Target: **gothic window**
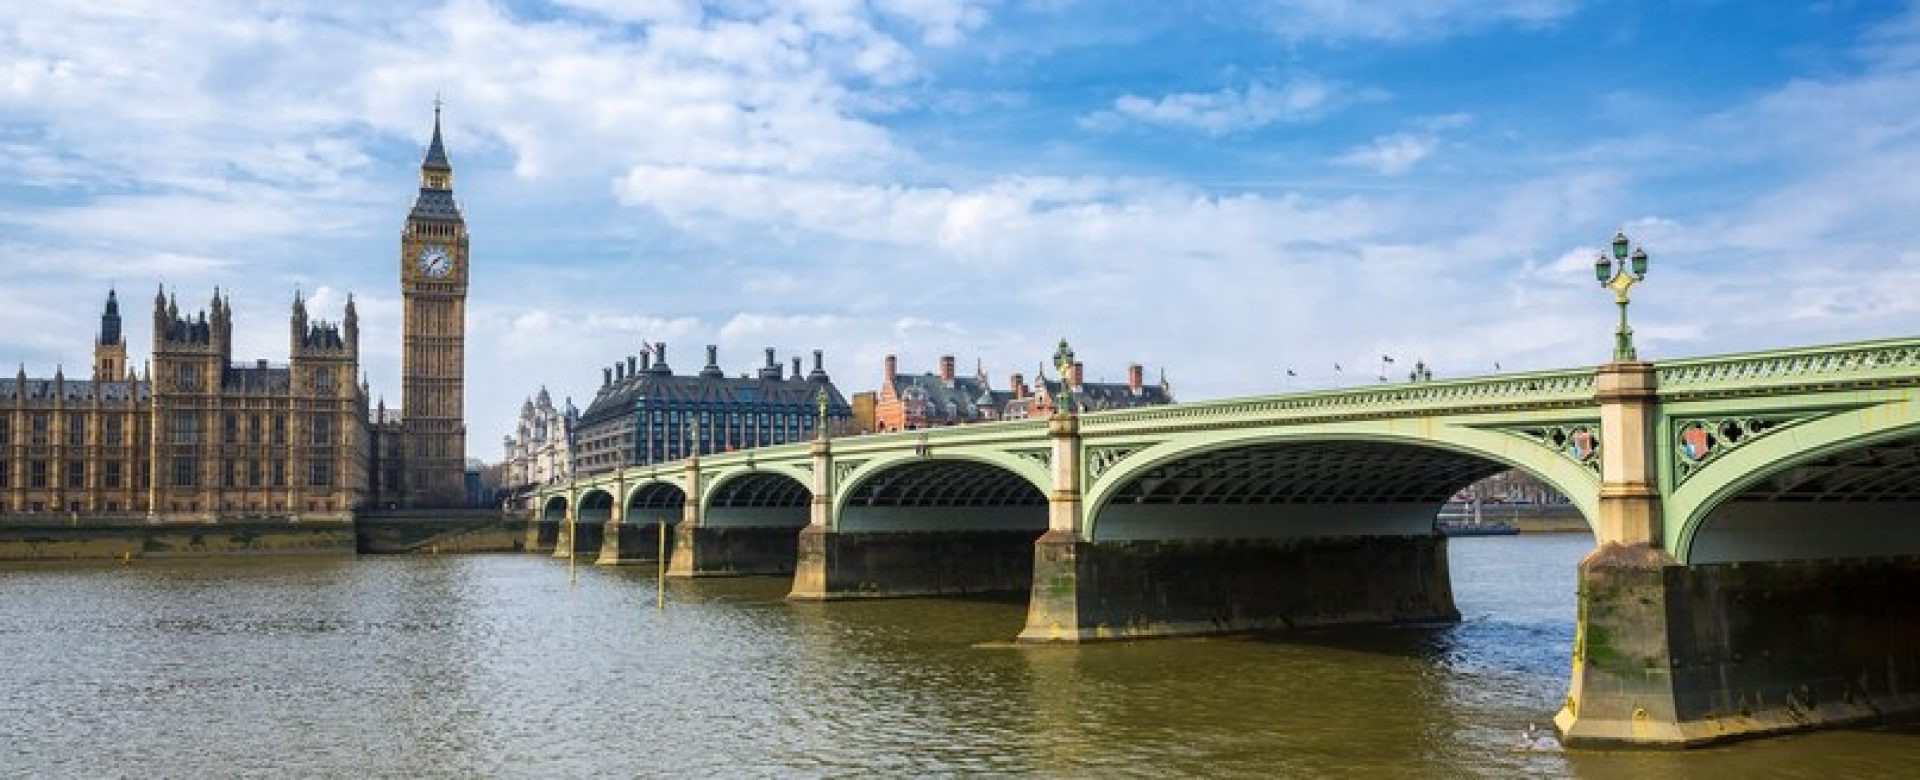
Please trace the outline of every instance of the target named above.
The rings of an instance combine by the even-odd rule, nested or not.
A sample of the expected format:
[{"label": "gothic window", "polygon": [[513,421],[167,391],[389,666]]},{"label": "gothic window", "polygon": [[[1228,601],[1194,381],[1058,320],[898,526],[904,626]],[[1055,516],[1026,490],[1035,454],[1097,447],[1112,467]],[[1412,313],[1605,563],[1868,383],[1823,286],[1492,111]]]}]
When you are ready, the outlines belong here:
[{"label": "gothic window", "polygon": [[0,445],[5,445],[10,443],[11,437],[11,418],[0,415]]},{"label": "gothic window", "polygon": [[10,463],[5,460],[0,460],[0,489],[11,487],[11,476]]},{"label": "gothic window", "polygon": [[86,430],[86,417],[79,414],[68,414],[67,419],[67,434],[66,441],[68,446],[73,447],[85,446]]},{"label": "gothic window", "polygon": [[173,460],[172,486],[177,487],[191,487],[196,484],[195,461],[192,457],[178,457]]},{"label": "gothic window", "polygon": [[222,486],[229,488],[238,487],[237,472],[237,461],[233,459],[227,459],[223,461],[222,474]]},{"label": "gothic window", "polygon": [[331,444],[331,418],[324,414],[314,414],[311,424],[311,443],[317,446]]},{"label": "gothic window", "polygon": [[102,482],[104,488],[121,488],[122,476],[122,463],[117,460],[108,460],[103,465],[104,469]]},{"label": "gothic window", "polygon": [[230,444],[236,444],[239,440],[239,433],[238,416],[235,414],[229,413],[224,416],[223,423],[223,443]]},{"label": "gothic window", "polygon": [[313,383],[314,390],[319,393],[332,393],[335,389],[334,377],[331,368],[320,368],[315,371]]},{"label": "gothic window", "polygon": [[247,440],[249,444],[259,444],[261,441],[261,420],[258,414],[248,416],[248,429]]},{"label": "gothic window", "polygon": [[271,468],[270,472],[271,480],[272,487],[282,487],[286,486],[286,464],[284,460],[276,459],[271,462]]},{"label": "gothic window", "polygon": [[49,416],[46,412],[32,414],[30,425],[30,443],[34,445],[45,445],[49,443]]},{"label": "gothic window", "polygon": [[104,443],[108,446],[119,446],[122,442],[124,422],[120,416],[110,416],[105,420]]},{"label": "gothic window", "polygon": [[68,463],[66,469],[66,488],[85,488],[85,461],[75,460]]},{"label": "gothic window", "polygon": [[247,468],[248,476],[248,487],[260,487],[262,480],[262,468],[260,460],[249,460]]},{"label": "gothic window", "polygon": [[272,443],[276,445],[282,445],[287,443],[287,421],[284,415],[277,414],[273,416],[272,431]]},{"label": "gothic window", "polygon": [[199,388],[199,373],[193,365],[183,364],[176,367],[176,384],[180,390],[194,390]]},{"label": "gothic window", "polygon": [[174,444],[193,444],[197,442],[197,419],[193,413],[181,411],[173,413],[171,420],[171,433],[170,442]]}]

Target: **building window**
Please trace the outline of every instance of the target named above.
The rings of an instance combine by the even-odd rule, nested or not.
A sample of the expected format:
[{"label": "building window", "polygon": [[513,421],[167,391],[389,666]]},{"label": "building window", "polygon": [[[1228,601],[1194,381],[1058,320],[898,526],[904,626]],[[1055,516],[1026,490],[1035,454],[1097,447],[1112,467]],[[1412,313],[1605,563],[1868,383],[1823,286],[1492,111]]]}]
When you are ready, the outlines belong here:
[{"label": "building window", "polygon": [[316,445],[326,445],[331,444],[331,418],[324,414],[314,414],[311,423],[311,444]]},{"label": "building window", "polygon": [[11,476],[10,463],[4,460],[0,460],[0,489],[10,488],[11,484]]},{"label": "building window", "polygon": [[11,437],[11,421],[10,417],[4,416],[0,416],[0,445],[5,445],[10,443]]},{"label": "building window", "polygon": [[33,488],[46,488],[48,484],[48,463],[42,459],[29,462],[29,474],[28,487]]},{"label": "building window", "polygon": [[103,482],[103,488],[120,488],[122,481],[122,462],[115,460],[109,460],[104,463]]},{"label": "building window", "polygon": [[248,487],[260,487],[262,480],[262,470],[261,462],[257,460],[250,460],[248,463]]},{"label": "building window", "polygon": [[316,392],[323,393],[332,393],[335,389],[334,377],[331,369],[325,368],[316,369],[314,376],[314,388]]},{"label": "building window", "polygon": [[176,367],[176,383],[179,389],[186,390],[198,389],[199,383],[199,373],[194,366],[182,364]]},{"label": "building window", "polygon": [[66,488],[85,488],[85,462],[78,460],[69,461],[66,468]]},{"label": "building window", "polygon": [[49,443],[49,416],[46,412],[32,414],[30,422],[31,433],[29,442],[34,445],[45,445]]},{"label": "building window", "polygon": [[172,486],[177,487],[191,487],[196,485],[195,464],[194,459],[189,457],[179,457],[174,459],[173,464]]},{"label": "building window", "polygon": [[238,487],[237,474],[237,461],[233,459],[227,459],[223,461],[222,476],[222,486],[229,488]]},{"label": "building window", "polygon": [[238,415],[230,413],[224,416],[223,421],[223,443],[230,444],[236,444],[239,440],[239,432]]},{"label": "building window", "polygon": [[286,487],[286,465],[284,460],[276,459],[271,462],[270,474],[272,487]]},{"label": "building window", "polygon": [[110,416],[105,420],[104,443],[108,446],[118,446],[122,444],[123,430],[123,420],[118,416]]},{"label": "building window", "polygon": [[192,444],[197,443],[197,419],[192,412],[174,412],[171,418],[171,431],[170,442],[174,444]]},{"label": "building window", "polygon": [[261,421],[259,415],[249,415],[248,420],[248,429],[247,440],[249,444],[259,444],[261,441]]},{"label": "building window", "polygon": [[286,416],[277,414],[273,416],[272,431],[272,444],[279,445],[287,444],[287,427]]},{"label": "building window", "polygon": [[320,459],[309,462],[309,485],[313,487],[329,487],[332,483],[332,461],[327,459]]},{"label": "building window", "polygon": [[71,447],[80,447],[85,445],[87,425],[85,417],[77,414],[68,414],[67,419],[67,445]]}]

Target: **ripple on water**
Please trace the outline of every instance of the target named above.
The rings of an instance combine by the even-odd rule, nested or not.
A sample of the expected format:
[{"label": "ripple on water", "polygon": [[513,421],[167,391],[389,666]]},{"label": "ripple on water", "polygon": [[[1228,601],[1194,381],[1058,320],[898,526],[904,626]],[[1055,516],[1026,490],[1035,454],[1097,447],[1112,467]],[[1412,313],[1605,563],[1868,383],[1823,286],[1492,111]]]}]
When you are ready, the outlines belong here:
[{"label": "ripple on water", "polygon": [[1462,622],[1454,626],[1040,648],[995,646],[1017,633],[1025,614],[1020,601],[922,600],[790,605],[781,579],[671,581],[667,611],[655,611],[651,571],[582,567],[571,587],[563,564],[532,556],[344,559],[340,561],[145,563],[130,567],[22,567],[0,570],[0,657],[7,660],[7,694],[0,697],[1,763],[10,775],[95,777],[104,775],[635,776],[815,777],[856,775],[1237,776],[1571,776],[1792,775],[1799,766],[1857,777],[1903,773],[1920,755],[1915,731],[1818,734],[1679,755],[1513,753],[1527,722],[1546,723],[1564,694],[1572,636],[1573,566],[1591,543],[1586,537],[1456,539],[1450,552]]}]

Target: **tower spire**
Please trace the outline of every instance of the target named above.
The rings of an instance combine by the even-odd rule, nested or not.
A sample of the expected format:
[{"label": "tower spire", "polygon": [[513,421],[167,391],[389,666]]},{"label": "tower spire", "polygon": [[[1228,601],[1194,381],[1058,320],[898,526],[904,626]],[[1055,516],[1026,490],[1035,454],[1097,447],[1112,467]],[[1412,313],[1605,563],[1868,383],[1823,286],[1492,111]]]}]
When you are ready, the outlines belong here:
[{"label": "tower spire", "polygon": [[434,106],[434,123],[431,140],[421,167],[425,171],[451,172],[451,166],[443,144],[441,126],[441,118],[442,102],[436,95]]}]

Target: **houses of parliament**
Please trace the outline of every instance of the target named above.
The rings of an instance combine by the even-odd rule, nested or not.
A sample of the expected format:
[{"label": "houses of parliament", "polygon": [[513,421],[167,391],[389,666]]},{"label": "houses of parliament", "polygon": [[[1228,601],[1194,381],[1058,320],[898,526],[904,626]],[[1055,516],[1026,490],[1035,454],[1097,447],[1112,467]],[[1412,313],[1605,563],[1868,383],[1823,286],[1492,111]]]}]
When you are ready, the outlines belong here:
[{"label": "houses of parliament", "polygon": [[236,319],[228,298],[216,289],[203,307],[190,313],[163,287],[152,299],[152,349],[146,366],[137,373],[130,359],[118,294],[108,290],[94,343],[90,377],[28,378],[23,367],[13,378],[0,378],[0,513],[138,514],[156,518],[196,520],[253,516],[343,516],[368,508],[439,508],[465,505],[464,308],[468,282],[468,233],[453,193],[453,170],[443,145],[437,106],[432,137],[420,168],[420,189],[402,230],[398,272],[403,298],[403,409],[372,405],[361,373],[359,320],[351,295],[337,321],[314,317],[296,292],[287,315],[288,362],[235,362],[231,353]]}]

